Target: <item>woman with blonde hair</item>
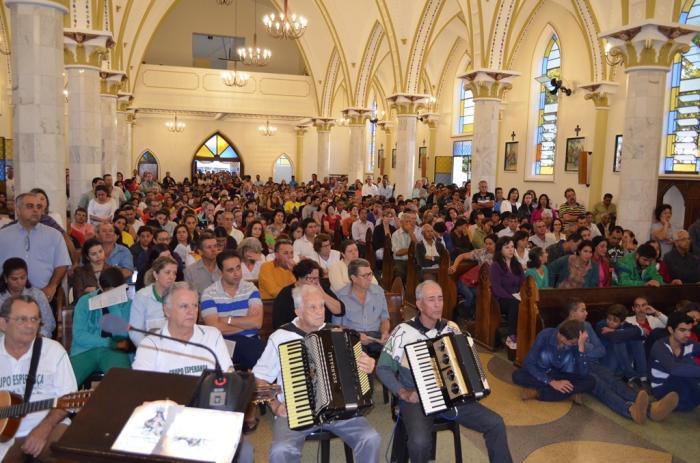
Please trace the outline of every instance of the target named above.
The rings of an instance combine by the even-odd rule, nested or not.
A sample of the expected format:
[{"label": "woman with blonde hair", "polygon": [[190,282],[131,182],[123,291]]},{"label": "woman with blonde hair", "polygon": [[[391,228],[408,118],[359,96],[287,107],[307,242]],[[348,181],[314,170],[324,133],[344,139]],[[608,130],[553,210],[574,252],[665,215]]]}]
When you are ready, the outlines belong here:
[{"label": "woman with blonde hair", "polygon": [[[132,303],[129,324],[136,328],[149,331],[158,329],[165,325],[165,320],[162,305],[162,298],[165,293],[173,284],[176,281],[178,266],[177,262],[171,257],[164,256],[156,258],[148,272],[153,277],[153,283],[149,284],[137,292]],[[143,338],[143,334],[131,331],[129,335],[134,344],[137,346]]]}]

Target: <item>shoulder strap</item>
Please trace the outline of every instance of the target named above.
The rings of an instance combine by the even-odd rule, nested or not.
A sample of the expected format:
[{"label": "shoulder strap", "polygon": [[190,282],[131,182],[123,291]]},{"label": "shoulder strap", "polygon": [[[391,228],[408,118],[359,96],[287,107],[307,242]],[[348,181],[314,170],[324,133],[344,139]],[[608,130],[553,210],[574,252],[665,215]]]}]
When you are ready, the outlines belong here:
[{"label": "shoulder strap", "polygon": [[307,333],[300,329],[294,324],[291,322],[281,325],[279,329],[285,330],[290,332],[295,333],[303,337],[304,337],[308,334]]},{"label": "shoulder strap", "polygon": [[42,336],[38,336],[34,341],[32,353],[28,375],[26,380],[24,396],[23,399],[26,404],[31,396],[32,391],[36,381],[36,375],[39,359],[40,359],[42,343]]}]

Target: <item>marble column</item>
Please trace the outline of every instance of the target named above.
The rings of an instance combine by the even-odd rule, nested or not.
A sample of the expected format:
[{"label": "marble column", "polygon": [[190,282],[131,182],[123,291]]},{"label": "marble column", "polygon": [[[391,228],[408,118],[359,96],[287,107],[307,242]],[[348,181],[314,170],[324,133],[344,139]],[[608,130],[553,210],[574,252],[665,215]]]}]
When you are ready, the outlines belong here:
[{"label": "marble column", "polygon": [[330,132],[335,123],[335,119],[331,118],[312,118],[312,125],[316,128],[318,137],[317,148],[317,176],[322,182],[324,178],[329,176],[330,170],[331,144],[330,146]]},{"label": "marble column", "polygon": [[129,177],[131,172],[131,147],[129,137],[129,117],[128,108],[132,98],[131,94],[123,93],[119,93],[117,101],[117,115],[116,138],[117,142],[116,161],[116,171],[122,173],[125,177]]},{"label": "marble column", "polygon": [[65,137],[64,118],[63,71],[63,19],[68,10],[58,2],[47,1],[39,2],[27,0],[6,0],[5,5],[9,8],[11,29],[11,63],[13,87],[12,91],[15,188],[17,194],[28,191],[35,187],[41,187],[47,192],[53,210],[64,216],[66,211],[65,164],[64,141]]},{"label": "marble column", "polygon": [[593,205],[602,200],[603,190],[603,181],[607,140],[609,108],[610,108],[609,97],[616,92],[618,84],[611,82],[596,82],[578,86],[587,92],[584,98],[593,102],[596,110],[595,129],[591,162],[591,166],[589,166],[589,177],[590,181],[588,201],[589,210]]},{"label": "marble column", "polygon": [[512,71],[502,70],[476,69],[458,77],[464,81],[464,86],[473,92],[475,106],[474,111],[474,126],[472,144],[472,170],[471,177],[473,186],[482,180],[486,180],[490,191],[493,191],[496,186],[496,179],[498,167],[498,161],[500,124],[499,115],[504,92],[512,87],[511,81],[520,74]]},{"label": "marble column", "polygon": [[395,94],[386,99],[396,111],[397,121],[396,141],[397,145],[397,160],[394,174],[396,187],[395,196],[401,195],[405,198],[410,198],[415,181],[416,175],[415,171],[417,152],[416,135],[418,111],[422,109],[428,101],[429,95],[403,94]]},{"label": "marble column", "polygon": [[377,123],[378,127],[384,132],[385,136],[383,147],[384,152],[383,157],[380,161],[381,165],[376,167],[378,172],[377,179],[384,175],[389,176],[390,181],[394,181],[395,179],[392,174],[392,169],[391,165],[392,157],[392,150],[394,147],[393,137],[395,125],[392,121],[382,120]]},{"label": "marble column", "polygon": [[348,120],[348,124],[350,128],[349,159],[348,177],[349,183],[353,183],[355,179],[359,179],[364,182],[365,173],[368,163],[368,158],[369,154],[368,149],[366,120],[370,117],[372,110],[365,108],[348,108],[342,111],[343,116]]},{"label": "marble column", "polygon": [[101,129],[102,143],[102,161],[104,173],[109,173],[116,178],[118,156],[119,150],[118,146],[120,141],[117,136],[117,116],[118,94],[125,76],[123,72],[108,70],[103,69],[100,73]]},{"label": "marble column", "polygon": [[107,172],[106,168],[102,164],[102,114],[100,92],[101,88],[100,77],[100,57],[111,40],[111,34],[102,32],[87,33],[71,30],[64,30],[65,66],[68,83],[68,147],[70,178],[70,210],[74,211],[78,204],[81,195],[91,189],[91,182],[93,178]]},{"label": "marble column", "polygon": [[694,36],[700,31],[699,27],[673,24],[644,23],[631,28],[624,28],[600,34],[599,38],[605,38],[611,46],[609,53],[614,57],[622,57],[627,75],[627,93],[623,134],[623,152],[620,177],[620,194],[617,203],[617,224],[632,230],[644,241],[649,236],[653,211],[657,203],[658,177],[660,166],[659,154],[661,150],[666,92],[666,78],[676,53],[687,51]]},{"label": "marble column", "polygon": [[294,171],[297,182],[300,182],[302,179],[302,169],[304,146],[304,137],[308,130],[308,126],[299,125],[295,127],[296,133],[296,156],[295,167]]},{"label": "marble column", "polygon": [[[425,161],[426,163],[426,176],[429,181],[434,181],[435,174],[434,170],[435,164],[435,156],[437,141],[437,128],[439,120],[439,114],[430,112],[422,115],[421,121],[428,126],[429,130],[427,153]],[[420,172],[420,164],[419,166],[419,174]]]}]

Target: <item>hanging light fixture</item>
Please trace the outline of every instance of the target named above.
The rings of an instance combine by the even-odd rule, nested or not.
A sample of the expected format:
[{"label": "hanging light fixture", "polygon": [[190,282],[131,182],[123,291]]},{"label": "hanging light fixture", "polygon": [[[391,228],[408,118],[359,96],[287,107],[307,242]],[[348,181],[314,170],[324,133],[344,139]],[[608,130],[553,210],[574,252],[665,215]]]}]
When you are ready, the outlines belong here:
[{"label": "hanging light fixture", "polygon": [[266,136],[273,136],[275,135],[277,131],[277,127],[273,126],[270,125],[269,120],[267,120],[265,125],[258,126],[258,130],[261,135]]},{"label": "hanging light fixture", "polygon": [[173,120],[171,121],[166,121],[165,125],[168,131],[175,133],[179,133],[183,132],[186,126],[187,125],[183,122],[178,120],[177,113],[176,113]]},{"label": "hanging light fixture", "polygon": [[232,0],[216,0],[218,5],[225,6],[229,6],[232,2]]},{"label": "hanging light fixture", "polygon": [[[233,61],[233,70],[227,70],[221,73],[222,82],[229,87],[244,87],[251,76],[245,72],[237,70],[237,64],[240,59],[234,59],[231,55],[231,51],[229,48],[226,58],[219,58],[228,61]],[[235,13],[235,27],[234,36],[237,37],[238,23],[238,2],[236,2]],[[233,49],[233,43],[231,47]]]},{"label": "hanging light fixture", "polygon": [[289,12],[288,7],[288,1],[284,0],[284,4],[283,11],[278,16],[273,13],[264,16],[263,21],[267,31],[271,35],[275,38],[297,39],[303,35],[309,23],[305,17]]},{"label": "hanging light fixture", "polygon": [[254,30],[252,47],[242,47],[238,49],[238,54],[242,62],[247,65],[260,66],[265,66],[270,63],[271,55],[271,51],[266,48],[259,48],[257,45],[257,0],[254,0],[255,5],[254,10]]}]

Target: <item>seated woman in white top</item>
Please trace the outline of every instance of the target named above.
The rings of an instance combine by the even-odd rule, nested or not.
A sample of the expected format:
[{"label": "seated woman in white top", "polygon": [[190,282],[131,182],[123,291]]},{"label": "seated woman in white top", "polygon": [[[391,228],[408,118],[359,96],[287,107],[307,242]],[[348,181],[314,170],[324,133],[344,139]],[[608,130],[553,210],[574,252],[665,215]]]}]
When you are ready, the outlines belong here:
[{"label": "seated woman in white top", "polygon": [[329,268],[334,264],[340,261],[341,256],[339,251],[331,249],[331,236],[320,232],[314,239],[313,247],[314,247],[315,254],[311,259],[317,262],[320,266],[323,272],[323,276],[328,276]]},{"label": "seated woman in white top", "polygon": [[[148,272],[153,279],[153,283],[149,284],[137,292],[132,302],[129,322],[132,327],[147,331],[154,331],[163,327],[166,321],[163,309],[163,296],[176,280],[178,265],[173,258],[164,256],[156,259]],[[138,346],[145,335],[131,330],[129,335],[134,345]]]},{"label": "seated woman in white top", "polygon": [[508,193],[507,198],[502,201],[500,207],[500,214],[503,214],[505,212],[517,213],[517,210],[520,208],[521,204],[518,200],[519,200],[519,192],[517,188],[511,188]]},{"label": "seated woman in white top", "polygon": [[[356,243],[352,240],[346,240],[341,243],[340,252],[343,259],[338,261],[331,266],[328,271],[328,277],[330,281],[331,288],[334,292],[339,290],[350,283],[347,264],[352,261],[359,258],[359,251]],[[378,284],[376,279],[373,275],[372,280],[372,284]]]},{"label": "seated woman in white top", "polygon": [[237,250],[241,258],[242,279],[246,281],[257,281],[258,279],[261,266],[265,261],[265,256],[262,252],[262,245],[258,238],[253,237],[249,237],[243,239],[238,245]]},{"label": "seated woman in white top", "polygon": [[[173,284],[163,296],[163,310],[168,322],[156,332],[184,341],[188,341],[205,345],[213,350],[224,372],[231,369],[233,365],[221,333],[217,328],[196,324],[199,311],[198,292],[188,282],[179,282]],[[197,376],[206,369],[214,369],[215,363],[210,353],[203,348],[153,336],[146,336],[139,345],[132,365],[132,369]]]},{"label": "seated woman in white top", "polygon": [[94,227],[102,223],[110,223],[117,208],[115,201],[109,196],[108,188],[103,185],[98,185],[95,189],[95,198],[91,200],[88,205],[88,217],[90,222]]}]

